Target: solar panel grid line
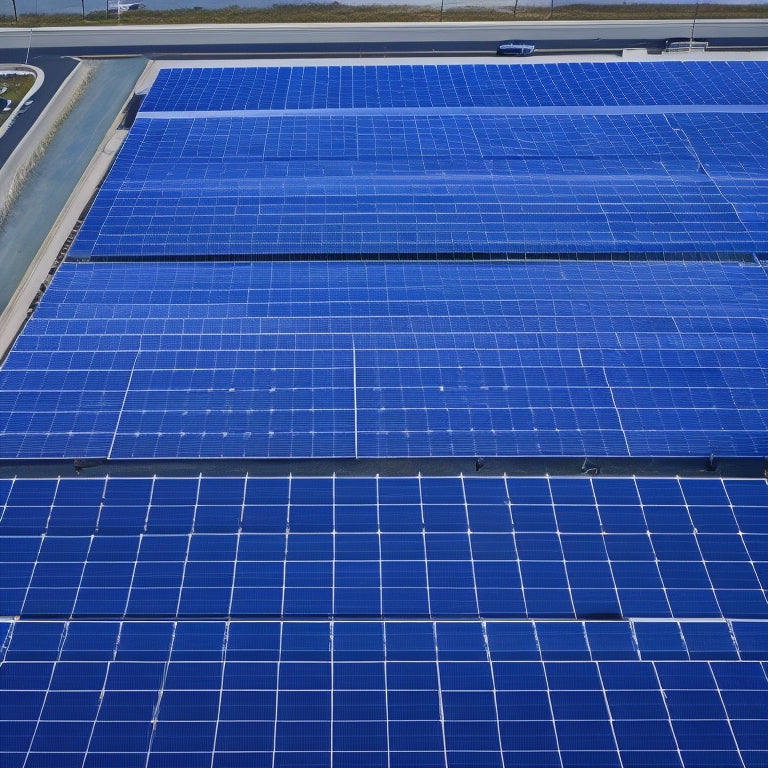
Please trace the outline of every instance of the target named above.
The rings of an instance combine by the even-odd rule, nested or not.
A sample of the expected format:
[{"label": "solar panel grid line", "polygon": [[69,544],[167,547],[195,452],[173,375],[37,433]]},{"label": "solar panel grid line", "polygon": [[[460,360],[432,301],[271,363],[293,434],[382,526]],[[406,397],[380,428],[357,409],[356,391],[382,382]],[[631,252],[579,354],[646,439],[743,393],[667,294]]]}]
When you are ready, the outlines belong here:
[{"label": "solar panel grid line", "polygon": [[83,567],[80,573],[72,604],[72,610],[71,615],[74,614],[76,606],[77,606],[84,580],[86,571],[86,564],[89,558],[94,539],[92,536],[89,545],[88,550],[85,554],[83,565]]},{"label": "solar panel grid line", "polygon": [[[715,686],[715,690],[719,700],[722,710],[725,714],[725,719],[739,759],[745,767],[749,764],[748,763],[743,754],[739,739],[736,733],[723,696],[719,686]],[[710,673],[713,677],[715,676],[711,664],[708,664]]]},{"label": "solar panel grid line", "polygon": [[616,751],[619,757],[619,763],[623,766],[623,762],[622,747],[617,732],[617,727],[614,719],[611,713],[611,708],[603,678],[600,669],[600,665],[596,663],[595,667],[601,691],[603,703],[606,712],[609,714],[608,721],[613,740],[616,745]]},{"label": "solar panel grid line", "polygon": [[[563,748],[555,714],[555,710],[552,697],[552,690],[547,675],[546,665],[541,664],[544,678],[544,684],[551,723],[551,732],[554,742],[554,746],[559,762],[561,768],[565,768],[566,764],[563,757]],[[540,650],[538,635],[535,622],[533,628],[537,646]]]},{"label": "solar panel grid line", "polygon": [[[565,581],[570,609],[571,614],[574,618],[578,618],[579,611],[577,609],[571,582],[571,577],[568,570],[566,557],[563,545],[562,533],[558,522],[556,528],[556,533],[561,559],[563,572],[565,576]],[[547,477],[547,488],[552,505],[554,509],[554,498],[552,495],[552,487]]]},{"label": "solar panel grid line", "polygon": [[288,553],[291,517],[291,497],[293,480],[293,476],[289,474],[288,483],[288,489],[286,514],[285,537],[283,553],[283,575],[281,588],[280,609],[280,615],[284,616],[286,612],[286,591],[288,567]]},{"label": "solar panel grid line", "polygon": [[[662,696],[662,700],[663,708],[666,714],[667,721],[678,759],[681,765],[686,766],[686,760],[683,754],[674,725],[674,721],[668,704],[666,696]],[[663,691],[662,681],[654,664],[652,666],[653,672],[656,682],[659,687],[659,690]]]},{"label": "solar panel grid line", "polygon": [[157,729],[161,707],[166,690],[166,686],[171,662],[171,656],[175,642],[177,626],[176,622],[171,623],[171,632],[168,650],[166,658],[161,661],[162,665],[162,671],[156,694],[152,708],[150,722],[151,726],[148,738],[146,743],[145,768],[150,764],[150,759],[152,755],[157,734]]},{"label": "solar panel grid line", "polygon": [[248,477],[247,474],[243,486],[243,490],[240,508],[237,533],[236,546],[234,558],[235,564],[232,571],[232,578],[230,590],[228,609],[227,614],[230,618],[233,614],[233,610],[237,578],[238,573],[237,564],[239,562],[241,537],[247,497]]},{"label": "solar panel grid line", "polygon": [[[190,553],[194,532],[194,522],[197,512],[197,504],[196,502],[193,510],[192,531],[186,537],[186,549],[184,557],[181,564],[181,573],[178,594],[175,611],[176,616],[182,615],[181,609],[184,592],[183,587],[186,574],[190,559]],[[199,494],[199,485],[198,492]]]},{"label": "solar panel grid line", "polygon": [[[337,596],[337,557],[338,553],[337,546],[336,513],[336,478],[334,474],[332,478],[331,499],[331,554],[332,558],[330,579],[331,583],[331,597],[330,602],[332,615],[336,616]],[[331,653],[333,653],[333,634],[331,640]],[[333,686],[333,675],[330,682]]]},{"label": "solar panel grid line", "polygon": [[219,680],[219,686],[217,707],[211,752],[211,768],[214,768],[218,742],[220,726],[222,719],[222,707],[224,695],[226,677],[227,651],[230,623],[228,620],[225,624],[223,642],[221,654],[221,672]]},{"label": "solar panel grid line", "polygon": [[107,669],[98,698],[98,702],[86,744],[84,750],[83,765],[85,765],[93,743],[97,725],[102,708],[103,703],[108,690],[107,685],[109,677],[109,663]]},{"label": "solar panel grid line", "polygon": [[441,671],[439,660],[439,651],[437,631],[437,624],[433,621],[432,628],[435,650],[435,667],[440,726],[442,734],[443,757],[446,768],[449,764],[448,739],[446,733],[446,712]]},{"label": "solar panel grid line", "polygon": [[463,509],[463,516],[466,523],[466,528],[468,540],[471,578],[471,586],[473,595],[475,615],[479,616],[483,615],[479,594],[478,585],[478,581],[473,551],[467,499],[463,475],[460,479],[461,489],[461,495],[460,502]]},{"label": "solar panel grid line", "polygon": [[352,364],[351,368],[352,372],[352,380],[353,412],[354,458],[359,458],[358,435],[358,406],[357,395],[358,391],[357,378],[357,367],[356,348],[354,336],[352,336],[351,342]]},{"label": "solar panel grid line", "polygon": [[385,734],[386,756],[387,754],[386,762],[387,768],[391,765],[392,744],[391,737],[390,706],[390,687],[387,666],[387,646],[386,623],[382,627],[382,639],[384,660],[383,671],[384,699],[385,727],[386,726]]},{"label": "solar panel grid line", "polygon": [[[703,562],[707,562],[701,549],[700,544],[696,535],[697,529],[691,514],[691,508],[689,504],[684,491],[683,492],[683,496],[686,500],[685,505],[686,511],[691,521],[691,526],[693,530],[696,547]],[[709,570],[705,567],[707,580],[712,593],[714,597],[714,601],[722,615],[726,615],[721,606],[718,597],[717,591],[714,586]],[[724,493],[725,491],[724,485],[722,486]]]},{"label": "solar panel grid line", "polygon": [[23,611],[24,607],[29,599],[32,586],[33,579],[35,575],[39,561],[40,554],[44,543],[44,538],[41,537],[36,557],[31,570],[28,583],[24,591],[24,594],[19,606],[19,612]]},{"label": "solar panel grid line", "polygon": [[[613,593],[613,599],[615,599],[615,605],[617,610],[610,609],[596,612],[605,615],[620,616],[622,603],[611,559],[609,556],[607,560]],[[596,496],[592,478],[590,478],[590,485],[600,526],[600,530],[604,532],[606,529],[601,512],[601,505]],[[587,641],[589,645],[589,639],[587,635]],[[554,496],[553,498],[553,506],[554,504]],[[606,555],[608,554],[606,548]]]},{"label": "solar panel grid line", "polygon": [[[637,494],[641,513],[644,524],[647,537],[652,548],[653,548],[653,540],[651,534],[652,527],[649,522],[646,512],[646,506],[643,495],[640,489],[637,478],[633,478],[633,480]],[[670,616],[674,616],[674,611],[668,595],[667,590],[658,568],[658,559],[657,554],[654,549],[654,555],[656,563],[656,571],[661,581],[664,600],[666,605],[666,615]],[[612,566],[612,573],[614,580],[616,580],[615,572]],[[637,645],[637,639],[635,636],[635,642]]]},{"label": "solar panel grid line", "polygon": [[[429,559],[428,554],[427,543],[422,487],[422,480],[420,476],[417,478],[418,484],[418,493],[419,513],[421,525],[421,543],[424,559],[424,583],[426,591],[426,604],[428,617],[433,618],[432,597],[432,591],[430,587]],[[443,743],[445,743],[444,736],[444,726],[443,729]]]},{"label": "solar panel grid line", "polygon": [[59,645],[56,659],[51,666],[51,670],[45,692],[44,692],[42,705],[39,712],[29,741],[29,745],[26,751],[22,768],[26,765],[30,758],[31,751],[38,733],[41,727],[43,711],[47,700],[49,696],[55,673],[57,664],[60,660],[63,647],[63,638]]},{"label": "solar panel grid line", "polygon": [[380,487],[377,476],[374,485],[375,523],[376,533],[376,540],[378,559],[378,605],[379,615],[384,615],[384,566],[383,568],[384,556],[382,542],[382,521],[381,508]]},{"label": "solar panel grid line", "polygon": [[280,622],[278,655],[276,667],[276,689],[277,693],[275,697],[274,723],[272,749],[272,768],[276,768],[276,758],[278,746],[279,703],[279,697],[281,674],[281,670],[283,651],[283,643],[284,623]]}]

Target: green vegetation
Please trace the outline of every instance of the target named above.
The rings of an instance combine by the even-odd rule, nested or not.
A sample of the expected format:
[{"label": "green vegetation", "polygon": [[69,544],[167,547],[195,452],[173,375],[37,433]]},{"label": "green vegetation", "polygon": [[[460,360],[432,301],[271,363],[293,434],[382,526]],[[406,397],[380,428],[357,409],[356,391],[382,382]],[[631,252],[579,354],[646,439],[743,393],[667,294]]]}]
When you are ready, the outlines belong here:
[{"label": "green vegetation", "polygon": [[[525,0],[509,0],[506,8],[448,7],[446,1],[442,12],[434,0],[433,6],[407,5],[380,6],[374,5],[347,5],[336,2],[329,4],[277,4],[266,9],[244,8],[235,5],[215,10],[197,7],[181,10],[153,10],[149,8],[121,13],[119,19],[119,25],[166,24],[327,23],[473,21],[525,21],[552,20],[556,21],[670,19],[709,18],[768,18],[768,3],[733,5],[701,3],[697,10],[697,3],[661,4],[654,3],[605,5],[575,3],[551,7],[527,6]],[[117,24],[117,14],[100,11],[83,16],[68,14],[20,15],[16,23],[12,17],[0,15],[0,25],[31,27]]]},{"label": "green vegetation", "polygon": [[12,115],[12,111],[17,105],[25,100],[27,94],[31,89],[34,84],[34,75],[30,74],[0,74],[0,90],[7,88],[0,97],[4,99],[10,99],[13,103],[12,110],[8,112],[0,112],[0,125],[4,124]]}]

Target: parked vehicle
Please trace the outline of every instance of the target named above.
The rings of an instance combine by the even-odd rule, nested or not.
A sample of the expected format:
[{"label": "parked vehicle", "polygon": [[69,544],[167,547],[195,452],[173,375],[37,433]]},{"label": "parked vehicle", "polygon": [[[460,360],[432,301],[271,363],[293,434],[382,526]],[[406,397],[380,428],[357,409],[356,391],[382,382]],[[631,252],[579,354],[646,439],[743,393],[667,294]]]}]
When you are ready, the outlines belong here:
[{"label": "parked vehicle", "polygon": [[120,13],[135,10],[140,10],[145,8],[145,4],[138,2],[108,2],[108,9],[110,13]]},{"label": "parked vehicle", "polygon": [[497,51],[497,55],[516,56],[528,56],[533,54],[535,50],[535,44],[531,42],[521,41],[503,41],[498,46]]}]

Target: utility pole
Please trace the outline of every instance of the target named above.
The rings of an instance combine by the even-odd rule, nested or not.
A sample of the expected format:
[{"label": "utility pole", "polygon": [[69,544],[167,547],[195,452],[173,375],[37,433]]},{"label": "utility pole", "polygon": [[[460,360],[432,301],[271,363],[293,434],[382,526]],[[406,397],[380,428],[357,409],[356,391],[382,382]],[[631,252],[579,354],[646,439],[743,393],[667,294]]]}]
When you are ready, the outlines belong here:
[{"label": "utility pole", "polygon": [[18,16],[17,9],[16,0],[11,0],[12,2],[14,18],[15,23],[18,23]]},{"label": "utility pole", "polygon": [[692,44],[695,37],[694,33],[695,31],[695,25],[697,18],[700,4],[700,0],[697,0],[695,8],[694,15],[691,27],[690,40]]}]

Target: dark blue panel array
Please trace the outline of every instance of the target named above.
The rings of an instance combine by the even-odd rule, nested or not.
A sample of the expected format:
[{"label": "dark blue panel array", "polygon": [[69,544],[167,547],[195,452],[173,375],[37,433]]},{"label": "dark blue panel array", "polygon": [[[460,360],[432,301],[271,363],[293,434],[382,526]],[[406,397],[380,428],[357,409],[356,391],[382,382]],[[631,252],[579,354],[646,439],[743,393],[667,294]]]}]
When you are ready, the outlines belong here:
[{"label": "dark blue panel array", "polygon": [[[643,478],[471,477],[81,478],[50,480],[0,480],[0,613],[22,617],[0,621],[0,749],[7,768],[38,766],[411,766],[413,761],[443,768],[466,766],[762,766],[768,757],[768,644],[764,619],[738,618],[742,599],[754,606],[768,571],[768,482],[755,480]],[[606,573],[626,615],[584,616],[572,607],[600,591]],[[516,594],[528,612],[496,614],[503,591]],[[451,621],[469,590],[476,607],[460,621]],[[399,596],[388,610],[406,613],[398,618],[380,612],[387,589]],[[723,608],[708,620],[704,591]],[[571,606],[559,622],[549,610],[564,601]],[[309,618],[326,608],[338,612],[333,621]],[[423,593],[423,610],[416,610],[408,592]],[[476,617],[479,600],[488,601],[488,617]],[[61,621],[41,617],[47,611],[64,614]],[[372,587],[380,596],[366,605]]]},{"label": "dark blue panel array", "polygon": [[34,617],[315,617],[617,618],[768,618],[768,484],[762,480],[499,478],[406,478],[178,478],[38,481],[15,480],[0,516],[1,614]]},{"label": "dark blue panel array", "polygon": [[[741,182],[756,183],[765,176],[766,117],[762,114],[686,114],[562,115],[456,114],[452,111],[442,114],[333,115],[323,111],[301,116],[187,118],[138,120],[70,252],[70,258],[164,258],[200,256],[371,254],[406,256],[420,254],[696,253],[747,254],[766,251],[765,231],[758,218],[740,215]],[[721,150],[736,138],[730,153]],[[752,194],[753,206],[765,198]]]},{"label": "dark blue panel array", "polygon": [[[0,479],[0,754],[2,768],[317,767],[641,768],[764,768],[768,763],[768,483],[760,479],[473,477],[369,477]],[[241,457],[768,454],[768,279],[757,263],[411,263],[65,264],[0,372],[0,457]],[[698,255],[768,253],[766,62],[664,62],[585,65],[349,66],[162,71],[72,250],[80,259],[326,254],[694,253]]]},{"label": "dark blue panel array", "polygon": [[142,105],[142,112],[176,111],[273,110],[367,108],[479,107],[673,105],[765,105],[768,101],[768,65],[763,61],[666,61],[660,62],[611,62],[508,65],[504,64],[426,65],[241,67],[199,68],[163,68]]},{"label": "dark blue panel array", "polygon": [[757,264],[698,262],[408,262],[321,262],[64,264],[0,372],[0,455],[12,458],[66,457],[161,458],[185,457],[606,456],[768,455],[768,279]]},{"label": "dark blue panel array", "polygon": [[[412,766],[416,756],[420,765],[439,767],[524,765],[529,766],[762,766],[768,756],[768,685],[765,641],[754,660],[738,655],[742,639],[761,632],[757,623],[646,624],[506,622],[502,623],[400,622],[120,622],[96,624],[16,621],[11,627],[0,660],[0,694],[6,703],[0,723],[0,746],[5,766],[274,766]],[[723,640],[704,653],[685,649],[704,635]]]}]

